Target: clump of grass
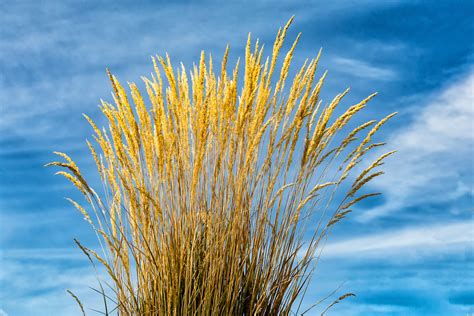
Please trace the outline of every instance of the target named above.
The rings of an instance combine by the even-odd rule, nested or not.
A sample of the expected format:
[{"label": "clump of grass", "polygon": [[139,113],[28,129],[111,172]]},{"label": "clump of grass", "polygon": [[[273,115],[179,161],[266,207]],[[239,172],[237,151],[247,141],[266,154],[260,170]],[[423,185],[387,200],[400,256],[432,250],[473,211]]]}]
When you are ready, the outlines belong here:
[{"label": "clump of grass", "polygon": [[[203,52],[198,66],[194,66],[189,76],[183,65],[175,72],[169,58],[153,58],[154,72],[150,78],[143,78],[151,105],[145,106],[145,98],[134,83],[130,83],[131,99],[117,79],[109,73],[114,93],[114,104],[102,101],[101,109],[108,122],[108,130],[99,128],[88,116],[100,152],[87,142],[106,190],[102,195],[95,192],[71,158],[63,153],[56,153],[66,160],[49,164],[66,168],[60,172],[82,192],[89,206],[87,210],[75,201],[71,201],[97,233],[105,251],[102,255],[77,243],[88,257],[104,266],[112,283],[114,308],[121,315],[288,315],[297,308],[314,269],[316,251],[332,226],[348,214],[355,203],[373,194],[355,195],[365,184],[382,173],[374,171],[391,152],[383,155],[357,176],[349,177],[370,149],[383,144],[371,143],[372,136],[393,114],[377,122],[371,121],[344,132],[344,128],[375,94],[348,108],[339,116],[333,117],[336,108],[348,91],[338,94],[327,106],[322,106],[319,95],[326,74],[316,80],[315,75],[319,56],[303,65],[287,88],[289,68],[299,36],[286,54],[281,67],[277,67],[277,59],[291,21],[278,32],[270,57],[263,61],[263,48],[248,39],[244,63],[243,84],[238,85],[239,61],[231,73],[227,72],[228,48],[217,75],[211,56],[206,60]],[[335,207],[331,200],[342,195]],[[349,179],[356,179],[347,185],[340,186]],[[335,195],[338,188],[346,192]]]}]

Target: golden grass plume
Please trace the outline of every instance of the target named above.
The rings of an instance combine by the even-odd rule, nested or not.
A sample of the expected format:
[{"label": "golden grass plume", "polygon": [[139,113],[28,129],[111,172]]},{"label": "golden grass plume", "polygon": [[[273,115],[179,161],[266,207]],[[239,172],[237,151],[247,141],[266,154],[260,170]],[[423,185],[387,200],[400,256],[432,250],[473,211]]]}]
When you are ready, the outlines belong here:
[{"label": "golden grass plume", "polygon": [[[154,72],[150,78],[143,78],[148,101],[133,82],[129,84],[131,98],[115,76],[109,73],[114,93],[114,104],[102,101],[101,109],[108,122],[108,129],[100,129],[88,116],[97,146],[87,142],[106,190],[99,195],[88,183],[75,163],[65,153],[56,153],[66,161],[47,164],[64,167],[60,172],[82,192],[89,206],[85,208],[75,201],[70,200],[98,234],[104,249],[102,255],[77,243],[92,261],[98,260],[105,268],[111,281],[115,313],[122,315],[286,315],[295,311],[310,279],[319,247],[332,226],[346,215],[355,203],[373,194],[355,195],[366,183],[382,173],[375,170],[392,151],[382,156],[357,175],[350,177],[369,150],[383,144],[371,143],[372,136],[392,115],[377,122],[372,120],[346,132],[344,128],[375,94],[350,107],[334,118],[334,112],[348,90],[338,95],[324,107],[318,97],[326,75],[315,79],[319,56],[303,64],[291,83],[286,82],[298,37],[284,57],[281,67],[276,66],[290,22],[278,32],[270,58],[262,60],[263,48],[248,39],[244,63],[243,83],[238,85],[239,61],[231,73],[227,72],[228,48],[217,73],[211,57],[206,59],[203,52],[199,64],[188,74],[183,65],[175,71],[168,56],[153,58]],[[337,188],[346,188],[346,192],[335,195]],[[340,186],[349,179],[355,179],[351,184]],[[335,207],[331,201],[340,197]]]}]

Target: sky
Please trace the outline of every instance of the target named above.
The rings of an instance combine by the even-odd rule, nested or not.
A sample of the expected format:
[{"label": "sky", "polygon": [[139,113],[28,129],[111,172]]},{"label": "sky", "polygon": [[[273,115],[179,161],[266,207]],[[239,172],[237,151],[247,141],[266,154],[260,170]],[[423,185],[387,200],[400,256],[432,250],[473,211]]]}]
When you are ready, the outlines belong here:
[{"label": "sky", "polygon": [[[327,101],[347,87],[352,90],[343,103],[348,106],[376,91],[380,92],[366,110],[363,118],[380,118],[394,111],[400,112],[381,132],[380,137],[388,142],[388,148],[399,151],[384,164],[385,175],[373,182],[371,188],[384,194],[359,205],[352,214],[336,227],[327,242],[305,300],[310,305],[339,287],[339,294],[350,292],[357,294],[332,307],[330,315],[474,315],[474,226],[473,221],[474,115],[473,98],[474,78],[473,39],[474,1],[381,1],[377,0],[341,1],[191,1],[187,2],[133,1],[17,1],[3,0],[0,7],[0,315],[78,315],[79,309],[64,290],[71,289],[81,298],[87,308],[101,308],[96,293],[88,287],[96,287],[96,274],[72,241],[76,237],[85,244],[94,245],[96,241],[87,224],[64,198],[78,196],[74,188],[43,165],[55,159],[53,151],[67,151],[86,174],[94,177],[93,163],[84,140],[93,134],[81,114],[86,113],[101,124],[98,105],[100,98],[110,98],[111,88],[105,72],[106,66],[122,81],[137,81],[152,71],[151,56],[169,53],[173,62],[191,66],[203,49],[219,59],[228,43],[231,48],[230,61],[243,54],[248,32],[270,47],[278,29],[294,14],[295,20],[289,32],[286,49],[298,33],[303,32],[294,59],[295,68],[324,48],[317,73],[329,72],[321,98]],[[319,315],[327,302],[306,315]]]}]

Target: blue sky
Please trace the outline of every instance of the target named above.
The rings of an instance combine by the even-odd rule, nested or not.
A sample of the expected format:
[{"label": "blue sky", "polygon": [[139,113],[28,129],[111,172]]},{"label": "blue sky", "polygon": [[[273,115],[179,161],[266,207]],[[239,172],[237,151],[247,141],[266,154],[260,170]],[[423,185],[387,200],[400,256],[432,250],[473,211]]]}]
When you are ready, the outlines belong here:
[{"label": "blue sky", "polygon": [[81,217],[62,197],[78,195],[71,186],[42,165],[54,159],[52,150],[66,151],[93,178],[93,164],[84,141],[92,132],[80,114],[85,112],[101,123],[97,105],[100,98],[109,98],[111,90],[105,72],[106,66],[123,81],[140,81],[140,76],[151,72],[150,56],[169,52],[175,64],[182,61],[189,67],[203,49],[220,59],[227,43],[231,46],[231,60],[242,54],[248,31],[270,46],[278,28],[294,14],[296,18],[288,38],[303,32],[296,54],[295,67],[324,47],[318,73],[330,72],[322,96],[325,101],[349,86],[353,89],[344,104],[349,105],[375,91],[380,93],[365,112],[365,118],[379,118],[396,110],[400,114],[381,132],[390,147],[400,151],[384,165],[386,174],[372,185],[385,195],[361,204],[352,215],[338,226],[329,240],[307,297],[308,302],[316,301],[342,284],[341,292],[353,291],[358,295],[335,306],[332,315],[470,315],[474,314],[473,189],[474,123],[473,90],[474,85],[473,32],[474,3],[470,1],[301,1],[297,4],[291,1],[198,2],[194,1],[171,4],[167,2],[127,1],[107,4],[95,1],[5,1],[0,4],[0,294],[0,315],[76,315],[79,311],[64,289],[73,289],[88,307],[100,307],[97,297],[88,287],[97,285],[92,269],[71,240],[77,238],[89,245],[95,245],[95,237]]}]

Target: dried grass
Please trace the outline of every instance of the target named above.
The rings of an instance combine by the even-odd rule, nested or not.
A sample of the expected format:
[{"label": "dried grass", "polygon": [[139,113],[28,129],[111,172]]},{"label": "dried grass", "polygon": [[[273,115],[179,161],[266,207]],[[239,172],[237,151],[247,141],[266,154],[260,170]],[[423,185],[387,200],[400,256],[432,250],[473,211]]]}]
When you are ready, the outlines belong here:
[{"label": "dried grass", "polygon": [[[85,116],[93,128],[100,153],[87,142],[106,190],[103,194],[95,193],[74,163],[65,153],[56,153],[67,161],[50,163],[67,170],[59,171],[83,193],[89,205],[88,210],[71,200],[97,233],[105,250],[102,256],[78,243],[91,260],[100,262],[106,269],[111,281],[113,308],[106,307],[106,314],[136,315],[287,315],[295,311],[309,281],[317,253],[331,226],[343,218],[354,203],[372,194],[353,197],[369,181],[382,173],[373,171],[391,153],[381,156],[358,176],[348,177],[367,152],[378,145],[371,145],[372,136],[391,116],[378,122],[370,121],[348,131],[342,130],[374,95],[349,108],[340,116],[333,118],[334,111],[348,91],[339,94],[325,107],[321,106],[319,95],[326,73],[316,82],[315,77],[319,56],[303,65],[284,95],[290,65],[298,38],[285,56],[279,75],[275,78],[277,59],[291,21],[277,34],[271,57],[262,62],[263,48],[248,39],[244,63],[244,75],[241,92],[238,83],[239,62],[231,73],[227,72],[228,49],[224,56],[219,74],[215,73],[213,62],[202,53],[199,65],[194,67],[189,76],[183,66],[175,72],[168,56],[153,58],[154,74],[149,78],[143,78],[151,106],[146,107],[144,98],[134,83],[130,83],[131,100],[117,78],[109,73],[114,93],[114,104],[102,101],[101,109],[109,124],[108,129],[99,129],[89,117]],[[352,178],[356,178],[346,193],[334,194],[342,183]],[[371,126],[370,130],[360,141],[355,136]],[[332,198],[340,196],[339,207],[332,207]],[[330,168],[336,162],[338,169]]]}]

